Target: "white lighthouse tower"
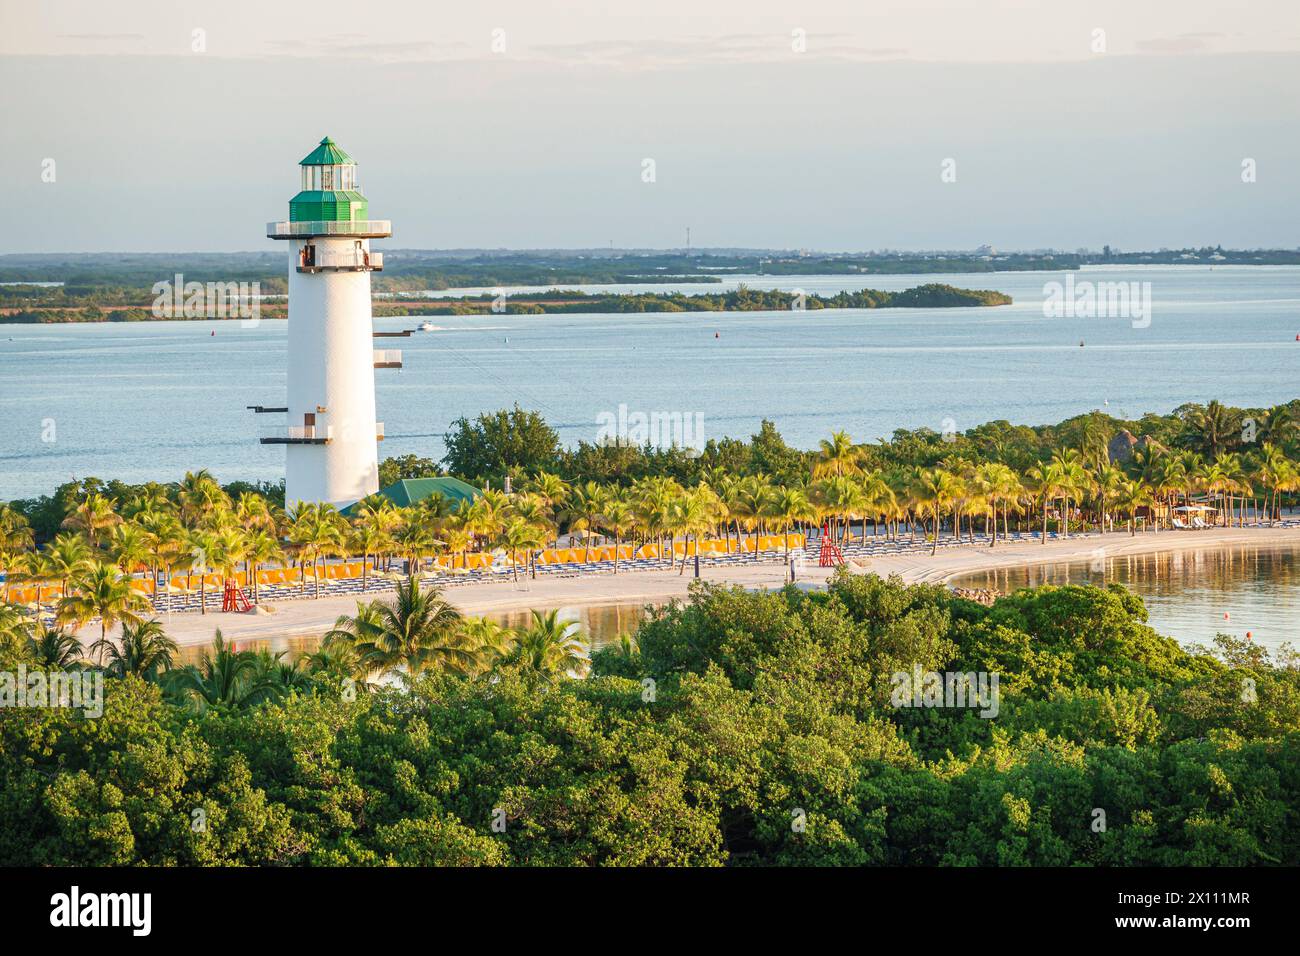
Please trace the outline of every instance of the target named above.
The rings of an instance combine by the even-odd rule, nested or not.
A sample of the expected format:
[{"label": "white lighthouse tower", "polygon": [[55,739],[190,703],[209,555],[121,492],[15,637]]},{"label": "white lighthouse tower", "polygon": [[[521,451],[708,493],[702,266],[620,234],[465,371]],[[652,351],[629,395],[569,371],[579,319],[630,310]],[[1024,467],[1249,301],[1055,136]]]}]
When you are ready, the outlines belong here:
[{"label": "white lighthouse tower", "polygon": [[382,269],[382,253],[370,252],[370,239],[391,236],[391,222],[369,220],[367,200],[358,188],[356,162],[327,137],[301,163],[301,191],[291,200],[289,221],[268,223],[267,237],[286,240],[289,248],[288,279],[288,359],[286,408],[256,410],[286,413],[287,426],[261,442],[286,445],[286,507],[302,502],[327,502],[341,507],[378,491],[377,440],[382,439],[383,425],[376,421],[374,367],[400,367],[400,352],[377,353],[373,350],[370,272]]}]

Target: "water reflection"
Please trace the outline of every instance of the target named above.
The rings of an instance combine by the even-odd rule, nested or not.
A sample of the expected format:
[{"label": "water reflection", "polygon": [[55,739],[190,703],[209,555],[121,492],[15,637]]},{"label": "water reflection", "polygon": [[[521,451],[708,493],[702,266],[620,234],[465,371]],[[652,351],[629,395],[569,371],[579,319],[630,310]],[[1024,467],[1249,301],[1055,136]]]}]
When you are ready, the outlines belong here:
[{"label": "water reflection", "polygon": [[[576,622],[581,626],[580,639],[589,644],[593,650],[617,642],[622,634],[634,634],[647,614],[647,605],[636,603],[559,608],[558,620],[565,623]],[[532,619],[530,611],[522,610],[486,616],[509,627],[521,629],[528,627]]]},{"label": "water reflection", "polygon": [[[562,623],[577,622],[580,626],[579,639],[590,645],[593,650],[617,642],[622,634],[634,634],[647,614],[648,605],[640,603],[622,603],[609,605],[570,607],[560,607],[558,617]],[[232,642],[236,649],[256,651],[266,649],[273,653],[286,652],[286,659],[291,661],[313,652],[319,647],[323,635],[297,635],[299,636]],[[531,623],[531,611],[519,610],[483,616],[513,628],[525,628]],[[197,664],[205,648],[201,646],[182,647],[178,658],[181,664]]]},{"label": "water reflection", "polygon": [[1183,643],[1209,643],[1220,632],[1243,637],[1250,631],[1252,640],[1271,648],[1287,642],[1300,645],[1300,548],[1244,546],[1238,547],[1098,558],[1087,561],[994,570],[962,576],[951,583],[961,587],[993,588],[1006,593],[1018,588],[1046,584],[1096,584],[1120,583],[1141,596],[1149,612],[1151,626]]}]

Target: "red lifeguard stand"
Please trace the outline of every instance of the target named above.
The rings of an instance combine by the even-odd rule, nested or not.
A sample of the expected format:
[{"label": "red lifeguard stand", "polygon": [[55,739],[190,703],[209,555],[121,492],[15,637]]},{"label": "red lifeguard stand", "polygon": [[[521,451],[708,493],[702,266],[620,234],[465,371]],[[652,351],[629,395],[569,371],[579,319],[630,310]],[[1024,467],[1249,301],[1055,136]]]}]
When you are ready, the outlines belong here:
[{"label": "red lifeguard stand", "polygon": [[238,586],[234,580],[227,579],[224,586],[222,612],[245,612],[251,610],[251,606],[242,588]]},{"label": "red lifeguard stand", "polygon": [[822,529],[819,562],[819,567],[837,567],[845,563],[841,549],[832,542],[828,527],[825,523]]}]

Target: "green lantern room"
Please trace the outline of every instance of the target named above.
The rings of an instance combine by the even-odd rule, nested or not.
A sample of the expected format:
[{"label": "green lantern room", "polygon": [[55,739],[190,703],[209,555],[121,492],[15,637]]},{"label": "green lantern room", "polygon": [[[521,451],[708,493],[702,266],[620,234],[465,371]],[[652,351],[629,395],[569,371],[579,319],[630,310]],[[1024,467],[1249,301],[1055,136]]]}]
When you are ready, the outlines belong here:
[{"label": "green lantern room", "polygon": [[290,202],[290,222],[360,222],[368,219],[368,201],[358,189],[356,162],[327,136],[312,152],[301,161],[301,190]]}]

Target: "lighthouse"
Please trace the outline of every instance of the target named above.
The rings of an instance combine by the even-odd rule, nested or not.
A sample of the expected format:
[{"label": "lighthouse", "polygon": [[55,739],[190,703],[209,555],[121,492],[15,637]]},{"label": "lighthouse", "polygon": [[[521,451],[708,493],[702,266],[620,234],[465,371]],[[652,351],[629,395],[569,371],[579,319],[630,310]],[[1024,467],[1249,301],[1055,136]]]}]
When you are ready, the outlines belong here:
[{"label": "lighthouse", "polygon": [[281,408],[254,407],[253,411],[283,413],[287,423],[261,442],[286,445],[286,508],[301,502],[329,503],[342,507],[379,490],[377,442],[383,438],[383,425],[376,420],[375,368],[401,367],[400,352],[373,350],[370,273],[383,268],[382,253],[370,251],[370,240],[391,236],[391,222],[369,219],[368,202],[358,186],[356,162],[328,137],[300,162],[301,190],[290,200],[288,221],[267,223],[268,238],[287,241],[288,257],[287,403]]}]

